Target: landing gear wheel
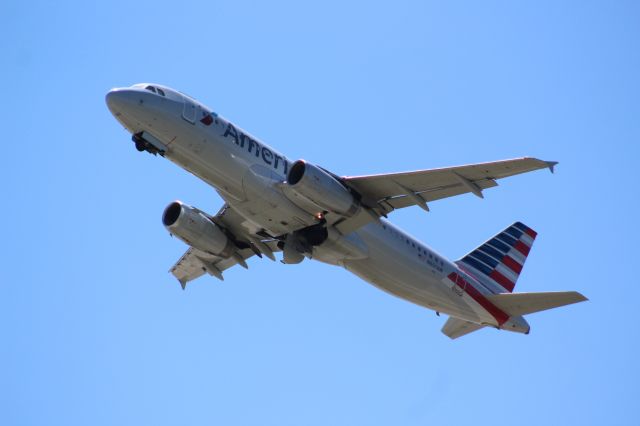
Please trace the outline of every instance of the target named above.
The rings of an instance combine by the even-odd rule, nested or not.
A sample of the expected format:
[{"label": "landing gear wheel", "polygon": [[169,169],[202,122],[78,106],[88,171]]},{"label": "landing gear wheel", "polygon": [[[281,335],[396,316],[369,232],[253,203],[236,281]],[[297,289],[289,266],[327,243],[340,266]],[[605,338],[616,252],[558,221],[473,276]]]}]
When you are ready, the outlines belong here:
[{"label": "landing gear wheel", "polygon": [[141,152],[145,151],[145,145],[144,141],[140,140],[136,140],[135,142],[135,146],[137,150]]}]

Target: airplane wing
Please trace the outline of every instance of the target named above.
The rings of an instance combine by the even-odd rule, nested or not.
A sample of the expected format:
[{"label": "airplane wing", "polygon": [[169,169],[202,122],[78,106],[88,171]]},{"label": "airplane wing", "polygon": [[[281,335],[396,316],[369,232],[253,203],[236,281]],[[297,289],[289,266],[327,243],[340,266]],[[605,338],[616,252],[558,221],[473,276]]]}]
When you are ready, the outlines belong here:
[{"label": "airplane wing", "polygon": [[213,255],[191,247],[186,252],[169,271],[177,278],[184,290],[187,283],[207,273],[223,281],[222,272],[238,264],[244,268],[248,268],[246,260],[255,255],[261,256],[265,255],[275,261],[273,252],[281,250],[277,247],[277,240],[265,240],[260,236],[251,234],[243,225],[244,219],[226,203],[215,216],[206,216],[233,235],[239,249],[230,257],[226,258]]},{"label": "airplane wing", "polygon": [[398,173],[351,177],[344,177],[343,182],[358,192],[362,197],[363,202],[377,212],[384,215],[396,209],[417,205],[428,211],[427,203],[433,201],[466,193],[472,193],[483,199],[482,190],[498,185],[495,180],[540,169],[548,168],[552,171],[557,162],[550,162],[532,158],[515,159],[453,167]]},{"label": "airplane wing", "polygon": [[242,262],[246,265],[246,260],[255,254],[251,249],[245,249],[238,252],[238,257],[223,258],[211,255],[194,248],[190,247],[187,251],[170,270],[170,271],[179,281],[184,290],[187,283],[207,273],[223,280],[222,272]]}]

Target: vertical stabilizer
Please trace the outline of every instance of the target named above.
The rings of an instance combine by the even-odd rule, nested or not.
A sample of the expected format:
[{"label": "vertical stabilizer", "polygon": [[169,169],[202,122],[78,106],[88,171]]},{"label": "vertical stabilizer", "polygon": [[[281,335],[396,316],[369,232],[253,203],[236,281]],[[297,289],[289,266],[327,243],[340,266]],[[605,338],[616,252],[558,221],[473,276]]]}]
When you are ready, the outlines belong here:
[{"label": "vertical stabilizer", "polygon": [[487,284],[497,293],[512,292],[536,237],[537,233],[519,221],[512,225],[483,244],[456,262],[461,268],[469,271],[474,277]]}]

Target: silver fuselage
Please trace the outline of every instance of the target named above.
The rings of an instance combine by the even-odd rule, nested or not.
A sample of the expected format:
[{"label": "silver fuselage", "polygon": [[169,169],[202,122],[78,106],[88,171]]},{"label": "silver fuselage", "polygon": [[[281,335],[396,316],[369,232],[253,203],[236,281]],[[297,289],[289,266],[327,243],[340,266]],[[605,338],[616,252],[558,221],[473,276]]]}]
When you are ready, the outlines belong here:
[{"label": "silver fuselage", "polygon": [[[190,97],[163,86],[164,96],[148,92],[142,84],[128,88],[112,90],[107,96],[107,102],[113,114],[132,134],[144,132],[153,136],[162,147],[166,158],[203,180],[215,188],[222,198],[246,219],[246,227],[255,231],[264,230],[274,236],[286,234],[294,227],[300,228],[318,223],[315,217],[307,210],[293,202],[283,189],[287,170],[291,163],[286,157]],[[502,328],[494,316],[478,302],[477,293],[490,295],[488,289],[453,263],[385,220],[379,220],[367,224],[351,234],[341,235],[335,231],[330,232],[331,237],[321,245],[313,248],[311,258],[327,263],[341,266],[373,285],[389,293],[427,308],[473,322]],[[448,277],[453,272],[463,275],[473,286],[476,297],[470,297],[467,291],[460,291]]]}]

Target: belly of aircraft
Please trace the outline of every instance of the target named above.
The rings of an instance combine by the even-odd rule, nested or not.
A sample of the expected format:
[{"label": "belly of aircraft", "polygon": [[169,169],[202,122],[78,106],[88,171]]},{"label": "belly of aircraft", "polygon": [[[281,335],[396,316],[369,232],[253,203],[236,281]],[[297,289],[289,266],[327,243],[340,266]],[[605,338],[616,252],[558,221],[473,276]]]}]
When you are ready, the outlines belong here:
[{"label": "belly of aircraft", "polygon": [[443,283],[444,276],[440,273],[432,270],[426,265],[415,259],[412,253],[405,251],[375,234],[369,225],[364,231],[359,233],[366,242],[370,252],[368,259],[356,260],[346,260],[342,263],[345,268],[369,283],[390,294],[424,307],[461,318],[465,318],[474,321],[480,321],[479,317],[467,304],[462,297],[452,292],[450,288]]}]

